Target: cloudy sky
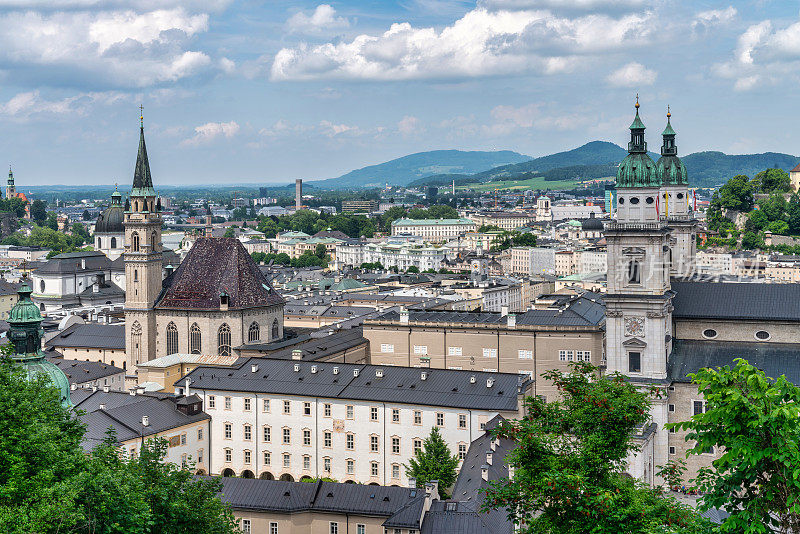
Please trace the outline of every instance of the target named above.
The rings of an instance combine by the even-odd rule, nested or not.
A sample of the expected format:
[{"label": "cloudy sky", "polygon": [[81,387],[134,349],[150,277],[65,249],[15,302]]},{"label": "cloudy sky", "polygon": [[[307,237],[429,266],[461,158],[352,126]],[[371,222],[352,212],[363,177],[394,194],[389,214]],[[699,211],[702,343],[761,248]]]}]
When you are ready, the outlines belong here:
[{"label": "cloudy sky", "polygon": [[800,4],[794,1],[754,0],[742,3],[662,0],[383,0],[315,2],[265,0],[0,0],[0,162],[13,164],[19,185],[130,182],[138,134],[138,104],[143,103],[151,164],[156,184],[284,183],[295,178],[324,178],[414,152],[435,149],[509,149],[535,156],[568,149],[598,138],[625,144],[635,94],[639,92],[651,149],[658,147],[667,104],[671,104],[680,153],[714,149],[732,153],[774,151],[800,154],[800,131],[797,127],[800,104]]}]

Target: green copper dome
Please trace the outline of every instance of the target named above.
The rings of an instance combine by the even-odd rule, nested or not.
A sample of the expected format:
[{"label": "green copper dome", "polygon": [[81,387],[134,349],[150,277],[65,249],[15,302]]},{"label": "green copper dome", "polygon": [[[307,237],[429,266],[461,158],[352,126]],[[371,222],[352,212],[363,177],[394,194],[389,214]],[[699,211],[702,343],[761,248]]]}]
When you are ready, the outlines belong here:
[{"label": "green copper dome", "polygon": [[645,127],[639,116],[639,105],[637,96],[635,117],[630,127],[631,139],[628,145],[629,153],[620,164],[618,169],[616,183],[617,188],[650,187],[660,187],[660,180],[656,172],[656,165],[647,153],[647,145],[644,139]]},{"label": "green copper dome", "polygon": [[42,317],[38,307],[32,302],[30,297],[32,290],[26,283],[18,290],[19,300],[11,310],[8,318],[9,328],[7,337],[13,346],[14,352],[10,357],[19,365],[24,368],[29,379],[33,379],[39,376],[45,376],[49,381],[59,392],[62,406],[67,407],[72,406],[70,395],[70,384],[64,372],[51,362],[47,361],[41,350],[42,331],[41,327]]},{"label": "green copper dome", "polygon": [[663,141],[661,149],[661,156],[656,165],[656,173],[660,180],[662,185],[688,185],[688,175],[685,166],[677,155],[677,147],[675,141],[676,134],[671,125],[671,114],[668,107],[667,117],[668,121],[662,135]]}]

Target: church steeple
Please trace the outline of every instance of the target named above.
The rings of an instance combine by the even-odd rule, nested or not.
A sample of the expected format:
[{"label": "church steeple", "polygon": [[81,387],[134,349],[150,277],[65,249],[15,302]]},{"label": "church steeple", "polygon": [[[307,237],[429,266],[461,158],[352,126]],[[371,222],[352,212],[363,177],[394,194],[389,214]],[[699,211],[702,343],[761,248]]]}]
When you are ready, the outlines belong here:
[{"label": "church steeple", "polygon": [[671,113],[668,105],[667,118],[667,124],[662,134],[663,141],[661,149],[661,156],[677,156],[677,148],[675,142],[676,134],[670,123]]},{"label": "church steeple", "polygon": [[630,126],[631,140],[629,143],[628,148],[629,153],[647,153],[647,147],[644,136],[645,126],[641,120],[639,114],[639,107],[640,107],[638,94],[637,93],[635,107],[636,112],[634,120]]},{"label": "church steeple", "polygon": [[9,186],[13,187],[14,185],[14,177],[13,172],[11,166],[9,166],[8,180],[7,182]]},{"label": "church steeple", "polygon": [[149,196],[148,194],[152,192],[153,186],[147,153],[143,125],[143,115],[140,115],[140,137],[133,181],[133,187],[132,196]]}]

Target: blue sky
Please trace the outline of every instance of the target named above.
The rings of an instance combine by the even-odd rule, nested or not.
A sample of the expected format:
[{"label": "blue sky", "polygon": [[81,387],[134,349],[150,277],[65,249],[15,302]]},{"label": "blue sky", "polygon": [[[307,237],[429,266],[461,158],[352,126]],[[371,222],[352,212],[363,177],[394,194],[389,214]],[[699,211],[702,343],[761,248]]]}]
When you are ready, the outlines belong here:
[{"label": "blue sky", "polygon": [[771,151],[800,154],[797,120],[800,73],[800,5],[795,2],[760,0],[739,3],[695,1],[599,0],[433,0],[308,2],[207,0],[0,0],[0,160],[13,164],[18,184],[105,184],[131,181],[137,140],[138,105],[143,102],[151,164],[156,184],[286,183],[291,180],[324,178],[414,152],[435,149],[510,149],[534,156],[572,148],[596,138],[625,144],[634,95],[639,92],[651,150],[658,148],[667,104],[671,104],[680,153],[718,149],[732,154]]}]

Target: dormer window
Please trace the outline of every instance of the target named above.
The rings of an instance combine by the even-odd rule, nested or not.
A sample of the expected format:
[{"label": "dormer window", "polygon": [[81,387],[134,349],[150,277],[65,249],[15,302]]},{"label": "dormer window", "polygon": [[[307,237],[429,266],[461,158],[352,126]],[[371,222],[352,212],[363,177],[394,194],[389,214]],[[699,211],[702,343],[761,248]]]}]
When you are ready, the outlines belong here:
[{"label": "dormer window", "polygon": [[220,293],[220,307],[224,307],[227,308],[229,304],[229,295],[225,292],[224,291]]}]

